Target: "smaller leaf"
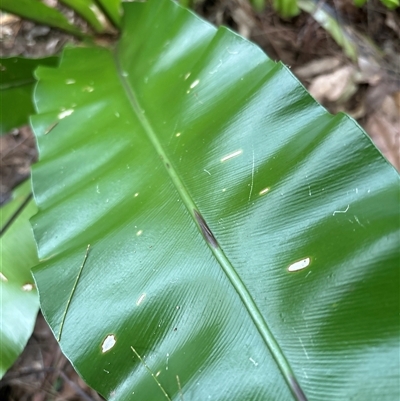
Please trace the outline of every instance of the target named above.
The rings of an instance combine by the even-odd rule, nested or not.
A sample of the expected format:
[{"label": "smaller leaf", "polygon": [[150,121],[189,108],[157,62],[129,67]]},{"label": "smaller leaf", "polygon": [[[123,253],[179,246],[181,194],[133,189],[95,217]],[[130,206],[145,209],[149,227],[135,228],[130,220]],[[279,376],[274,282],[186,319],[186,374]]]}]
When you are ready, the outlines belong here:
[{"label": "smaller leaf", "polygon": [[[274,7],[277,12],[284,18],[290,18],[295,16],[299,14],[300,12],[298,5],[297,0],[274,0]],[[257,1],[258,4],[261,1]]]},{"label": "smaller leaf", "polygon": [[265,8],[266,2],[265,0],[251,0],[251,2],[253,6],[257,11],[261,11]]},{"label": "smaller leaf", "polygon": [[111,31],[109,23],[106,18],[102,11],[96,3],[92,0],[60,0],[65,4],[74,10],[84,18],[95,30],[98,33],[108,32]]},{"label": "smaller leaf", "polygon": [[38,263],[36,247],[29,222],[29,218],[36,213],[37,208],[31,196],[31,188],[29,180],[18,187],[14,194],[14,199],[9,203],[1,208],[0,218],[1,228],[0,247],[1,251],[0,260],[0,291],[1,295],[0,312],[0,335],[1,339],[0,356],[0,379],[23,350],[33,330],[39,307],[39,302],[33,279],[30,272],[30,268]]},{"label": "smaller leaf", "polygon": [[354,4],[358,7],[360,7],[364,5],[367,1],[368,0],[354,0]]},{"label": "smaller leaf", "polygon": [[398,0],[381,0],[382,3],[389,9],[393,10],[399,7],[400,5],[400,1]]},{"label": "smaller leaf", "polygon": [[58,61],[58,57],[51,57],[39,59],[29,59],[18,57],[8,58],[0,59],[0,94],[1,98],[0,107],[0,134],[6,133],[12,129],[28,123],[28,116],[34,113],[34,108],[32,100],[34,85],[36,81],[33,74],[38,65],[55,66]]},{"label": "smaller leaf", "polygon": [[37,0],[1,0],[0,9],[25,18],[30,19],[39,23],[58,28],[82,38],[87,37],[81,30],[70,23],[64,15],[54,8],[48,6]]},{"label": "smaller leaf", "polygon": [[121,5],[121,0],[97,0],[97,1],[102,8],[116,27],[120,27],[121,21],[122,12]]},{"label": "smaller leaf", "polygon": [[298,5],[302,10],[307,12],[311,14],[316,21],[328,32],[337,43],[338,45],[342,47],[345,53],[348,57],[354,61],[356,61],[357,57],[357,48],[348,35],[342,26],[337,20],[334,16],[330,15],[330,13],[311,0],[298,0]]}]

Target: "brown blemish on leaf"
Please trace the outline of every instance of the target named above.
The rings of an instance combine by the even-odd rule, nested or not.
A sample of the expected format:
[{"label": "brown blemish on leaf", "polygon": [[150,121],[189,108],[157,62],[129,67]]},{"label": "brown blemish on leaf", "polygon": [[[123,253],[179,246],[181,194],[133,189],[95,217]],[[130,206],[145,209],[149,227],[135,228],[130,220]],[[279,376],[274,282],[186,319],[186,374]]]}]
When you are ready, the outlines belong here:
[{"label": "brown blemish on leaf", "polygon": [[307,398],[302,389],[297,381],[294,377],[291,377],[290,379],[291,385],[291,389],[293,394],[296,398],[297,401],[307,401]]},{"label": "brown blemish on leaf", "polygon": [[194,209],[194,214],[205,239],[212,247],[217,248],[219,247],[218,243],[216,239],[211,231],[208,226],[204,219],[198,211]]},{"label": "brown blemish on leaf", "polygon": [[54,128],[58,125],[59,121],[58,121],[54,123],[49,126],[44,133],[46,135]]}]

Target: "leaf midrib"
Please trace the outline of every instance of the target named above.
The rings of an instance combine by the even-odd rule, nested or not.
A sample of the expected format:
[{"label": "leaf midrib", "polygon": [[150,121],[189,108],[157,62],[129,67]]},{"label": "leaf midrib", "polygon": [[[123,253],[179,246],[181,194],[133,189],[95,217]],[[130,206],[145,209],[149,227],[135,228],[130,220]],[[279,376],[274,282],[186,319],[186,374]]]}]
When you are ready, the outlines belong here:
[{"label": "leaf midrib", "polygon": [[[244,305],[265,343],[268,347],[295,399],[299,401],[308,401],[301,389],[290,365],[252,297],[242,280],[220,246],[215,246],[207,241],[208,246],[241,299]],[[162,161],[173,183],[189,213],[201,234],[203,231],[196,216],[197,207],[174,168],[150,123],[147,119],[141,108],[134,91],[129,84],[126,78],[126,75],[121,67],[117,49],[113,54],[114,61],[119,79],[133,111],[138,118],[148,137]]]}]

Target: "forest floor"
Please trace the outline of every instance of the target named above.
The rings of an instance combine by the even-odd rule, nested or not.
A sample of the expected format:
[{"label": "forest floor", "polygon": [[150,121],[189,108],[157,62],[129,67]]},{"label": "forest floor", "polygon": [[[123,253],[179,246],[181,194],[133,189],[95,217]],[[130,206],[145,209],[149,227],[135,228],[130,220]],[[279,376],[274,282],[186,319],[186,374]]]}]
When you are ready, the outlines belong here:
[{"label": "forest floor", "polygon": [[[255,12],[247,0],[197,0],[194,5],[195,11],[215,25],[225,25],[259,45],[272,59],[281,61],[288,66],[315,98],[332,113],[343,111],[355,118],[390,162],[400,171],[400,10],[389,11],[378,0],[371,0],[361,8],[354,7],[352,0],[334,0],[321,4],[336,15],[346,35],[358,50],[357,60],[350,60],[332,38],[309,14],[303,13],[289,20],[281,19],[269,5],[261,12]],[[25,350],[15,364],[0,382],[0,401],[95,401],[103,399],[82,381],[62,353],[42,316],[39,314],[34,332]],[[2,13],[0,19],[0,56],[20,55],[36,57],[59,52],[64,44],[74,39],[63,33]],[[30,166],[37,158],[34,138],[29,127],[25,125],[0,138],[0,204],[7,202],[14,187],[29,176]]]}]

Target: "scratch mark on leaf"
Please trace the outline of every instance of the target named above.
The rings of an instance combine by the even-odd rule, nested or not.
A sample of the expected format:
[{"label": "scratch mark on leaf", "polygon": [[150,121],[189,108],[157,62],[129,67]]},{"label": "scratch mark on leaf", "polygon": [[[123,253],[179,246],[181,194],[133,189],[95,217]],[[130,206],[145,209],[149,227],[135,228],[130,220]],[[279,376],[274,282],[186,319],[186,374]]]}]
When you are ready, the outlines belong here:
[{"label": "scratch mark on leaf", "polygon": [[257,367],[258,365],[258,364],[254,359],[250,357],[249,359],[253,364],[253,365]]},{"label": "scratch mark on leaf", "polygon": [[182,401],[184,401],[183,394],[181,386],[180,379],[178,375],[176,375],[176,378],[178,386],[180,396],[181,400]]},{"label": "scratch mark on leaf", "polygon": [[59,121],[58,121],[56,122],[55,122],[48,127],[44,133],[44,135],[46,135],[51,131],[58,125]]},{"label": "scratch mark on leaf", "polygon": [[351,205],[347,205],[347,208],[344,210],[343,211],[339,210],[335,210],[332,215],[335,216],[335,214],[341,213],[345,213],[349,210],[349,206]]},{"label": "scratch mark on leaf", "polygon": [[303,343],[301,338],[299,336],[299,341],[302,347],[306,357],[308,360],[310,359],[306,349]]},{"label": "scratch mark on leaf", "polygon": [[84,258],[79,271],[72,289],[63,314],[59,332],[57,339],[58,342],[60,342],[61,338],[62,331],[64,326],[64,324],[66,317],[72,298],[77,287],[78,282],[80,278],[82,271],[87,259],[89,253],[90,245],[89,243],[88,245],[85,254]]},{"label": "scratch mark on leaf", "polygon": [[220,58],[219,63],[214,70],[210,71],[209,74],[212,75],[216,73],[221,65],[222,65],[222,61]]},{"label": "scratch mark on leaf", "polygon": [[251,178],[251,182],[250,191],[248,199],[250,201],[253,189],[254,182],[254,178],[255,160],[254,150],[253,148],[252,155],[252,167]]},{"label": "scratch mark on leaf", "polygon": [[166,398],[167,400],[171,401],[171,400],[167,393],[160,383],[157,378],[146,363],[145,362],[133,347],[132,345],[131,348],[134,353],[143,365],[153,378]]},{"label": "scratch mark on leaf", "polygon": [[365,228],[365,226],[361,223],[356,215],[354,215],[354,217],[356,221],[361,227]]}]

